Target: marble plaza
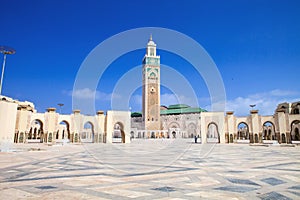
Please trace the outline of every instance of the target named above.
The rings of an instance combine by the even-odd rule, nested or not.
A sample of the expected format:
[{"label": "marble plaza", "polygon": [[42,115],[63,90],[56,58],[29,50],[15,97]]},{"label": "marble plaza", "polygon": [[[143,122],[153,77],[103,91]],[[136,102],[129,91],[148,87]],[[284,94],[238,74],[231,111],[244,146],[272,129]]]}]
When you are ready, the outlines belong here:
[{"label": "marble plaza", "polygon": [[265,199],[300,199],[300,146],[284,144],[271,145],[227,144],[195,144],[192,139],[133,139],[130,144],[117,144],[99,143],[52,145],[40,143],[24,144],[9,144],[8,151],[0,153],[0,199],[132,199]]}]

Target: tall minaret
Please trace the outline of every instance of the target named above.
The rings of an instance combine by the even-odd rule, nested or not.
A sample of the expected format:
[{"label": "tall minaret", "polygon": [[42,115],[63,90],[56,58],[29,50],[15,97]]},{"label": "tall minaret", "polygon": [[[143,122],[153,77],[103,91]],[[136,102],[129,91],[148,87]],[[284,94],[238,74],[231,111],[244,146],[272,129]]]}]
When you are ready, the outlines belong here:
[{"label": "tall minaret", "polygon": [[147,45],[146,54],[143,59],[143,95],[142,93],[143,101],[143,112],[144,128],[152,133],[153,137],[153,130],[161,130],[160,121],[160,56],[156,56],[156,45],[153,41],[151,35]]}]

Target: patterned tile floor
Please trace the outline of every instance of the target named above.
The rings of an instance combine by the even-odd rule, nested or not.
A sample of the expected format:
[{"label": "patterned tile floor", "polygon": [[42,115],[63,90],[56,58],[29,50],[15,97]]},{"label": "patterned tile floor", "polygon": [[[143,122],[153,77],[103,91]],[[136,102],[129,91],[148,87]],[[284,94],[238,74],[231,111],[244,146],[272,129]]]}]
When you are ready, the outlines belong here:
[{"label": "patterned tile floor", "polygon": [[130,144],[83,144],[77,145],[71,144],[50,146],[43,144],[14,144],[10,146],[10,152],[0,152],[0,199],[132,199],[261,199],[265,200],[272,199],[300,199],[300,147],[260,146],[254,146],[234,144],[195,144],[190,140],[135,140]]}]

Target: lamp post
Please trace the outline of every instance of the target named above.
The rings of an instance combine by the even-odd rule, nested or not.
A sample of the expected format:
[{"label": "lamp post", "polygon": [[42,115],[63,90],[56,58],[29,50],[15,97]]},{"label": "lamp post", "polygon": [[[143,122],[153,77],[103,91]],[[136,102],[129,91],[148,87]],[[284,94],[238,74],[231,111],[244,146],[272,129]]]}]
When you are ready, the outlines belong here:
[{"label": "lamp post", "polygon": [[62,103],[58,103],[58,105],[60,108],[60,115],[61,113],[61,107],[65,105]]},{"label": "lamp post", "polygon": [[253,109],[256,105],[255,104],[251,104],[250,106],[252,110],[253,110]]},{"label": "lamp post", "polygon": [[13,49],[9,47],[4,46],[0,46],[0,51],[4,56],[2,68],[2,70],[0,84],[0,96],[2,93],[2,86],[4,74],[5,67],[6,61],[6,55],[8,54],[13,55],[11,54],[15,54],[16,51]]}]

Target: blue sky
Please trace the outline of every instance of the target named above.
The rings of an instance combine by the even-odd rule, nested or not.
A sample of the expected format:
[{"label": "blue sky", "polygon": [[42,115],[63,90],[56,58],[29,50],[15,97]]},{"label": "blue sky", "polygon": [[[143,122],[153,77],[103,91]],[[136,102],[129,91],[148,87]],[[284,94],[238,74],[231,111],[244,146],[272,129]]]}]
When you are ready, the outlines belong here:
[{"label": "blue sky", "polygon": [[[64,103],[63,112],[70,113],[72,109],[72,89],[77,72],[86,56],[100,43],[110,37],[120,32],[139,27],[162,27],[182,32],[195,40],[204,47],[216,64],[222,76],[225,86],[227,98],[227,109],[236,111],[237,115],[246,115],[249,111],[249,104],[256,104],[261,114],[272,114],[277,103],[284,101],[294,101],[300,99],[299,79],[300,69],[300,22],[300,1],[246,1],[242,0],[216,1],[139,1],[135,0],[129,1],[66,1],[15,0],[9,1],[1,0],[0,35],[0,45],[10,46],[16,49],[17,53],[8,57],[5,72],[2,94],[16,99],[32,101],[39,112],[44,112],[47,107],[58,107],[56,103]],[[96,109],[110,110],[110,98],[116,81],[125,73],[133,67],[140,65],[145,52],[138,50],[122,56],[111,65],[101,78],[96,94]],[[209,94],[202,78],[196,74],[190,64],[172,53],[158,50],[162,63],[172,67],[188,78],[197,94],[200,106],[209,109]],[[162,88],[162,104],[168,104],[177,103],[172,94],[168,88]],[[130,103],[132,110],[141,110],[140,100],[141,90],[138,89],[131,98]],[[189,104],[189,96],[183,96],[182,100]],[[86,90],[85,97],[89,96],[90,92]]]}]

